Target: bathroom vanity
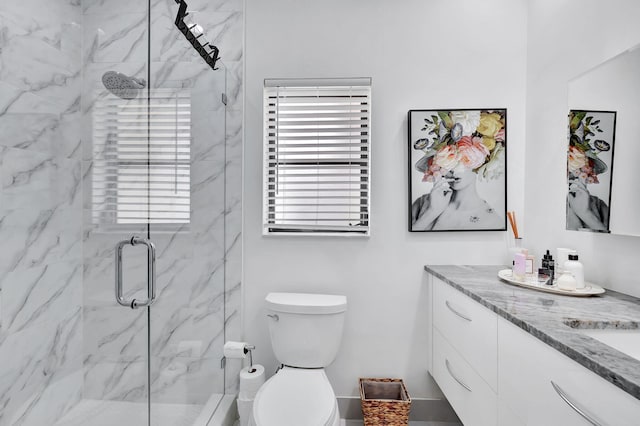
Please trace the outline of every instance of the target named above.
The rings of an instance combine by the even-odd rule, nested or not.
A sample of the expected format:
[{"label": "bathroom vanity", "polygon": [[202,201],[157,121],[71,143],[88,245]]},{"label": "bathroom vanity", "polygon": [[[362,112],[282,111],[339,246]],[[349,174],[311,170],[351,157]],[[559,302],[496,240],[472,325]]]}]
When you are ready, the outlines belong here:
[{"label": "bathroom vanity", "polygon": [[510,285],[499,280],[497,274],[502,266],[449,266],[426,266],[431,304],[429,331],[432,350],[428,369],[457,413],[465,426],[522,426],[527,425],[546,426],[563,425],[637,426],[640,422],[640,356],[636,351],[640,344],[640,299],[610,291],[598,297],[580,298],[543,293]]}]

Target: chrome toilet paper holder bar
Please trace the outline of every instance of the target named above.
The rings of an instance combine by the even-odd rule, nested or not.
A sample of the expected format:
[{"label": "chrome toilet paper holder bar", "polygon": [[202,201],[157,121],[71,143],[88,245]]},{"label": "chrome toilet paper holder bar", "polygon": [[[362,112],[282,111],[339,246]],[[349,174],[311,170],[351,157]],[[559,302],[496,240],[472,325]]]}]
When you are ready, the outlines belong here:
[{"label": "chrome toilet paper holder bar", "polygon": [[[253,373],[257,370],[253,367],[252,352],[254,349],[255,351],[255,345],[245,345],[244,349],[243,350],[245,354],[249,353],[249,373]],[[221,368],[224,369],[226,365],[226,356],[223,356],[221,360]]]},{"label": "chrome toilet paper holder bar", "polygon": [[244,351],[244,352],[249,354],[249,372],[251,373],[253,373],[257,370],[253,367],[252,352],[254,349],[255,351],[255,346],[253,345],[246,345]]}]

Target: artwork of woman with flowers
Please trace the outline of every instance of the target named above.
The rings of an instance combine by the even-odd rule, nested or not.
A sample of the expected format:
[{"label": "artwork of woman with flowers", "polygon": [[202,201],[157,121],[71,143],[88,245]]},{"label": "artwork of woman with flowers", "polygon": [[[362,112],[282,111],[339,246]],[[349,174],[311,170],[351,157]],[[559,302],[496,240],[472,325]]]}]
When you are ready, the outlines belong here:
[{"label": "artwork of woman with flowers", "polygon": [[615,123],[616,113],[611,111],[595,111],[571,110],[569,114],[567,166],[568,189],[567,198],[567,214],[566,229],[571,230],[590,230],[602,232],[609,232],[609,209],[611,189],[611,172],[613,160],[613,145],[615,134]]},{"label": "artwork of woman with flowers", "polygon": [[410,190],[409,231],[494,230],[506,230],[506,109],[480,110],[409,110]]}]

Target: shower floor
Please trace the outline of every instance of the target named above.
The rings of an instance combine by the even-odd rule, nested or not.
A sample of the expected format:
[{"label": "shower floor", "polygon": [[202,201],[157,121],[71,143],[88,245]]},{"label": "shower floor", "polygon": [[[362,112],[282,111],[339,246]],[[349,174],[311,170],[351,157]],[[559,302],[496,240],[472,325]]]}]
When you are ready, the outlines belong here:
[{"label": "shower floor", "polygon": [[[145,403],[140,403],[120,401],[94,400],[84,399],[75,406],[62,418],[53,425],[56,426],[112,426],[116,425],[139,426],[147,426],[147,407]],[[162,403],[151,403],[152,426],[194,426],[194,422],[198,419],[205,405],[176,404]]]}]

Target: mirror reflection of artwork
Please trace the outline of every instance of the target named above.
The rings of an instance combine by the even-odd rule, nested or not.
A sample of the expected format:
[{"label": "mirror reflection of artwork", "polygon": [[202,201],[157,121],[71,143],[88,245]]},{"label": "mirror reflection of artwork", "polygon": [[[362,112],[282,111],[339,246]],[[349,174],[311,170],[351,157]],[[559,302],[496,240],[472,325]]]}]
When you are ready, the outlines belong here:
[{"label": "mirror reflection of artwork", "polygon": [[459,109],[455,110],[409,110],[409,231],[506,230],[506,113],[505,109]]},{"label": "mirror reflection of artwork", "polygon": [[567,172],[568,184],[566,220],[568,230],[586,230],[600,232],[609,232],[609,209],[611,197],[611,181],[613,162],[613,151],[615,135],[616,112],[610,111],[597,111],[571,110],[569,114],[569,140],[567,158]]},{"label": "mirror reflection of artwork", "polygon": [[[568,82],[568,110],[597,111],[615,111],[615,167],[611,172],[611,193],[609,207],[609,229],[612,234],[623,235],[640,236],[640,221],[637,216],[640,209],[640,175],[638,171],[638,158],[640,158],[640,145],[637,140],[640,133],[640,79],[640,43],[625,50],[623,45],[614,46],[620,53],[582,72]],[[600,185],[590,185],[590,191],[600,187],[604,190],[603,175],[598,175]],[[591,55],[589,60],[598,61],[598,55]],[[598,157],[603,158],[609,153],[599,153]],[[605,202],[607,198],[599,197]]]}]

